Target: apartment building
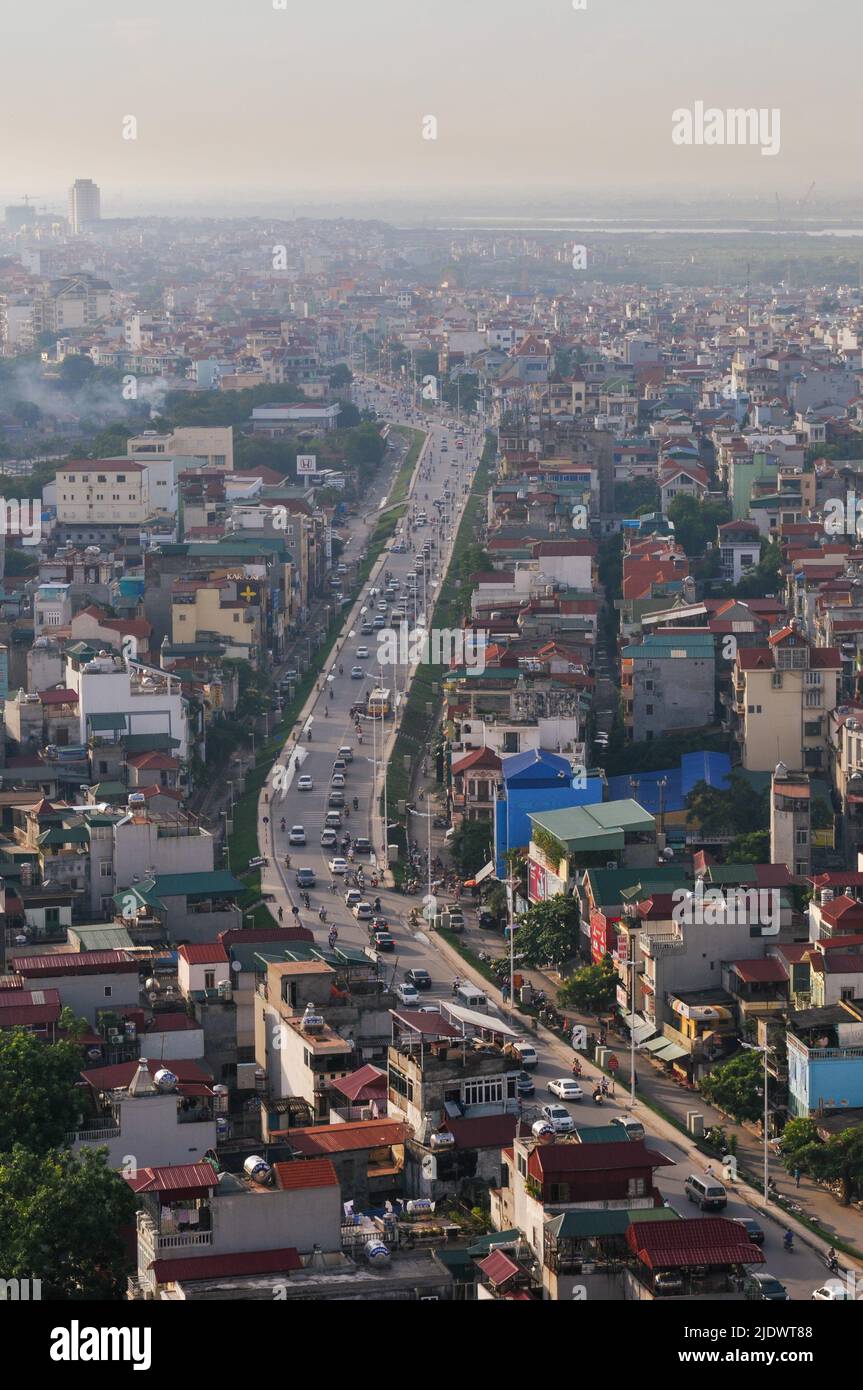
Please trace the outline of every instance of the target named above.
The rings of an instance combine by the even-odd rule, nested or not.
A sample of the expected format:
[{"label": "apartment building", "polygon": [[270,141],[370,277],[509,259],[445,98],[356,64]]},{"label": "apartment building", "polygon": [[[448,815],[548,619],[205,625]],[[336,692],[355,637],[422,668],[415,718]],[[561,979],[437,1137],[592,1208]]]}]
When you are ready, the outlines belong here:
[{"label": "apartment building", "polygon": [[141,526],[151,515],[147,468],[127,459],[108,459],[92,460],[78,459],[61,465],[56,474],[56,502],[58,523],[80,524],[85,523],[108,523],[118,525]]},{"label": "apartment building", "polygon": [[800,623],[796,620],[769,635],[766,646],[738,649],[734,670],[734,710],[737,720],[736,735],[741,747],[741,761],[746,770],[771,771],[780,761],[789,767],[810,771],[826,767],[828,716],[837,704],[837,688],[842,669],[839,649],[813,646],[800,629]]},{"label": "apartment building", "polygon": [[639,741],[659,738],[672,731],[679,731],[711,724],[714,720],[715,702],[715,643],[712,633],[684,628],[667,628],[647,636],[640,645],[628,645],[623,648],[621,685],[627,738]]}]

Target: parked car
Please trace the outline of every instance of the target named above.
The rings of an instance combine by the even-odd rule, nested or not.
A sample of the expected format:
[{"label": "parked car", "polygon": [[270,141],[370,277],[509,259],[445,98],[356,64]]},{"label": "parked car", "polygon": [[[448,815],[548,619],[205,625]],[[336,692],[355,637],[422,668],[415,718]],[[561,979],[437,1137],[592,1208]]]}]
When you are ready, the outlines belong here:
[{"label": "parked car", "polygon": [[654,1294],[658,1296],[671,1296],[683,1293],[683,1278],[677,1271],[661,1270],[655,1273],[653,1283]]},{"label": "parked car", "polygon": [[299,824],[292,826],[289,833],[289,845],[306,845],[306,835],[304,827]]},{"label": "parked car", "polygon": [[296,870],[295,878],[297,886],[305,889],[316,887],[316,872],[310,867],[301,867]]},{"label": "parked car", "polygon": [[575,1127],[574,1121],[564,1106],[557,1104],[546,1104],[541,1109],[542,1119],[553,1126],[555,1133],[571,1133]]},{"label": "parked car", "polygon": [[584,1093],[577,1083],[569,1078],[557,1078],[548,1083],[548,1091],[560,1099],[572,1101],[578,1101],[582,1099]]},{"label": "parked car", "polygon": [[853,1301],[853,1294],[845,1283],[836,1281],[830,1282],[812,1291],[811,1299],[817,1301]]},{"label": "parked car", "polygon": [[406,982],[418,990],[425,990],[431,988],[432,980],[427,970],[419,968],[412,968],[407,970],[405,976]]},{"label": "parked car", "polygon": [[755,1220],[748,1218],[731,1218],[745,1230],[750,1242],[759,1247],[763,1245],[765,1240],[765,1232]]},{"label": "parked car", "polygon": [[768,1272],[747,1272],[744,1277],[743,1286],[743,1291],[746,1298],[757,1301],[791,1301],[787,1290],[780,1280]]},{"label": "parked car", "polygon": [[528,1097],[534,1095],[535,1091],[535,1083],[529,1072],[523,1071],[517,1074],[516,1082],[518,1095],[524,1097]]}]

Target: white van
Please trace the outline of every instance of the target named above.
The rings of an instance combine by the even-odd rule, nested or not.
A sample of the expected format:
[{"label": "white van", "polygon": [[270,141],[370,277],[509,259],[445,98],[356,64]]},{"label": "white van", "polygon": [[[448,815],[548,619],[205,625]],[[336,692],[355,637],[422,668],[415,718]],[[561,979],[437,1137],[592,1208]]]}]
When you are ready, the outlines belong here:
[{"label": "white van", "polygon": [[524,1069],[530,1069],[535,1068],[538,1064],[539,1058],[535,1048],[532,1044],[526,1041],[518,1041],[512,1044],[512,1053],[521,1064]]},{"label": "white van", "polygon": [[489,1006],[489,999],[482,990],[471,984],[464,982],[459,985],[456,999],[457,1003],[469,1008],[483,1011],[487,1011]]}]

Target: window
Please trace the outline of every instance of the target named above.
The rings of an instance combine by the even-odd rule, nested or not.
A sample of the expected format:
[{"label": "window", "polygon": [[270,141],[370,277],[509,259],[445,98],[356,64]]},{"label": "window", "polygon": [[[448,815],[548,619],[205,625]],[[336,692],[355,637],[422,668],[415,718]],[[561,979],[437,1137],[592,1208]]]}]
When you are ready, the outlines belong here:
[{"label": "window", "polygon": [[214,970],[207,970],[204,974],[204,987],[208,990],[215,988],[215,974]]},{"label": "window", "polygon": [[60,926],[60,911],[58,907],[51,907],[45,909],[45,928],[56,927]]},{"label": "window", "polygon": [[112,997],[112,986],[108,985],[109,986],[104,986],[104,997],[107,999]]},{"label": "window", "polygon": [[804,847],[808,845],[809,839],[809,833],[807,829],[803,828],[804,829],[797,829],[795,833],[795,841],[796,845]]},{"label": "window", "polygon": [[808,686],[821,686],[822,682],[822,676],[820,671],[812,671],[810,670],[805,673],[805,684]]},{"label": "window", "polygon": [[213,467],[224,467],[226,463],[226,455],[217,454],[213,456]]},{"label": "window", "polygon": [[112,865],[111,861],[100,861],[100,878],[112,878]]},{"label": "window", "polygon": [[654,711],[654,708],[652,704],[647,704],[645,707],[645,711],[646,715],[653,715]]},{"label": "window", "polygon": [[118,474],[116,479],[117,483],[126,483],[126,475]]},{"label": "window", "polygon": [[822,692],[817,689],[815,690],[807,690],[805,693],[805,708],[816,708],[821,706],[822,702]]},{"label": "window", "polygon": [[502,1078],[479,1079],[465,1082],[463,1088],[463,1101],[465,1105],[472,1105],[499,1102],[504,1099],[504,1083]]},{"label": "window", "polygon": [[776,671],[772,673],[771,683],[773,689],[781,689],[782,687],[783,677],[781,672]]},{"label": "window", "polygon": [[640,1196],[645,1195],[646,1191],[645,1178],[630,1178],[627,1183],[627,1195],[632,1196]]},{"label": "window", "polygon": [[97,483],[107,483],[107,475],[97,475],[96,479]]},{"label": "window", "polygon": [[391,1089],[398,1095],[409,1101],[413,1100],[413,1081],[397,1068],[391,1065],[389,1071],[389,1084]]},{"label": "window", "polygon": [[567,1203],[570,1199],[570,1188],[569,1184],[561,1183],[563,1184],[551,1183],[549,1190],[549,1199],[552,1203],[556,1202]]},{"label": "window", "polygon": [[517,1161],[518,1172],[523,1176],[527,1176],[527,1159],[523,1152],[519,1151]]}]

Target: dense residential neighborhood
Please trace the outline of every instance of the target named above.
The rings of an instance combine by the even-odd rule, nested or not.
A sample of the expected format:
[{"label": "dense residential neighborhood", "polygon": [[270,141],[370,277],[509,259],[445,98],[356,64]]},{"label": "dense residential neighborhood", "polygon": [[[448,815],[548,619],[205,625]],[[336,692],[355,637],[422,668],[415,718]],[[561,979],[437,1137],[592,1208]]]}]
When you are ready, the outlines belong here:
[{"label": "dense residential neighborhood", "polygon": [[[13,34],[5,100],[14,126],[0,206],[0,1302],[47,1304],[50,1361],[124,1361],[158,1374],[177,1354],[161,1337],[167,1303],[286,1303],[565,1303],[606,1355],[632,1317],[642,1374],[697,1361],[821,1364],[822,1349],[852,1349],[830,1304],[863,1298],[863,261],[863,205],[845,187],[854,147],[819,143],[823,41],[813,36],[805,139],[779,108],[678,106],[679,70],[729,88],[745,30],[748,75],[769,55],[778,102],[789,81],[773,24],[754,12],[707,44],[582,0],[560,15],[455,10],[393,16],[280,3],[245,13],[102,15],[39,40],[70,134],[26,120]],[[126,163],[97,129],[96,76]],[[670,83],[661,141],[645,89]],[[646,1340],[635,1305],[653,1306],[664,1333]],[[847,72],[851,18],[830,63]],[[603,115],[613,54],[621,98]],[[540,100],[510,93],[536,71]],[[837,122],[855,127],[837,76]]]}]

